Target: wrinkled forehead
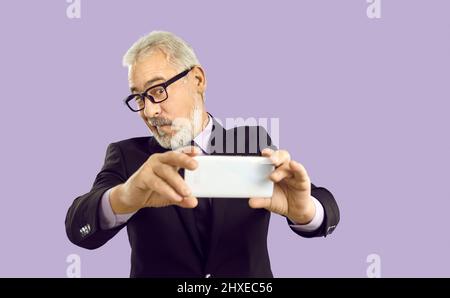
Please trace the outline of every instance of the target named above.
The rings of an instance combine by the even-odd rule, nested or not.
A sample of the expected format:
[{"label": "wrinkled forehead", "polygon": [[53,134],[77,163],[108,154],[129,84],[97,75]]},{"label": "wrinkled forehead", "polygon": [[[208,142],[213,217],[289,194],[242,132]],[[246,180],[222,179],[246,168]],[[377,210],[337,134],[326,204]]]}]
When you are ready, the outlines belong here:
[{"label": "wrinkled forehead", "polygon": [[142,92],[146,89],[152,86],[163,82],[167,80],[171,77],[176,74],[175,68],[170,64],[166,54],[161,51],[155,51],[142,56],[128,68],[128,78],[130,90],[132,92]]}]

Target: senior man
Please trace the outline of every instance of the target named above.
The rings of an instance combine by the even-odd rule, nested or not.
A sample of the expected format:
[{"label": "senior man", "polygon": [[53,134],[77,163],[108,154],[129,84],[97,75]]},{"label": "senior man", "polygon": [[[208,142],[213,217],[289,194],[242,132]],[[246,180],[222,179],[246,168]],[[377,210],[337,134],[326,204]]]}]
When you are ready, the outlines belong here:
[{"label": "senior man", "polygon": [[[292,159],[287,151],[275,149],[264,128],[243,126],[226,130],[205,108],[205,92],[207,84],[205,73],[193,50],[185,41],[169,32],[154,31],[138,40],[125,54],[123,61],[128,70],[131,94],[124,100],[129,109],[137,113],[152,132],[152,136],[133,138],[113,143],[108,146],[104,163],[89,192],[76,198],[68,210],[65,223],[68,237],[74,244],[89,249],[99,248],[126,226],[131,247],[131,277],[272,277],[267,245],[267,234],[271,211],[284,216],[290,228],[299,235],[305,237],[326,236],[334,230],[339,221],[339,210],[333,195],[326,189],[312,184],[304,167]],[[229,199],[225,198],[195,198],[180,174],[180,169],[196,170],[197,162],[193,157],[199,154],[224,155],[260,155],[269,157],[276,167],[269,177],[275,183],[272,198]],[[245,135],[245,139],[239,139],[238,135]]]}]

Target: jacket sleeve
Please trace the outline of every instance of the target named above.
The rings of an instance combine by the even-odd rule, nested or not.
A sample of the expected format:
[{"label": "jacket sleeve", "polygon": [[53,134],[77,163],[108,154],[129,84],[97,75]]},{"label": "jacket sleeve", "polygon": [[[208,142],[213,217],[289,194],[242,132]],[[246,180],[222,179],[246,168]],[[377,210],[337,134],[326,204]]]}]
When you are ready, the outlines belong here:
[{"label": "jacket sleeve", "polygon": [[[303,237],[309,238],[316,237],[326,236],[332,233],[338,224],[340,219],[340,215],[339,208],[335,199],[331,192],[325,188],[321,187],[317,187],[313,184],[311,184],[311,195],[317,199],[322,205],[324,209],[324,219],[322,224],[319,228],[314,231],[310,232],[301,232],[294,229],[290,227],[295,233]],[[270,148],[277,151],[277,147],[273,144],[269,135],[265,129],[259,126],[258,140],[259,146],[260,151],[265,148]],[[286,219],[289,225],[294,225],[293,221],[292,223],[286,216]]]},{"label": "jacket sleeve", "polygon": [[112,229],[106,230],[101,230],[99,219],[99,209],[102,196],[107,190],[117,185],[125,182],[127,178],[124,159],[118,144],[113,143],[108,146],[103,167],[96,177],[91,190],[87,193],[76,198],[68,210],[65,221],[66,234],[71,242],[78,246],[89,249],[94,249],[103,245],[123,228],[126,224],[121,225]]},{"label": "jacket sleeve", "polygon": [[[332,194],[332,193],[325,188],[321,187],[317,187],[313,184],[311,184],[311,195],[317,199],[322,205],[324,209],[324,218],[323,222],[319,228],[314,231],[310,232],[301,232],[291,228],[295,233],[303,237],[309,238],[316,237],[326,236],[330,234],[334,231],[338,224],[340,219],[340,214],[339,209],[337,203]],[[295,223],[291,222],[286,216],[286,219],[289,225],[293,225]]]}]

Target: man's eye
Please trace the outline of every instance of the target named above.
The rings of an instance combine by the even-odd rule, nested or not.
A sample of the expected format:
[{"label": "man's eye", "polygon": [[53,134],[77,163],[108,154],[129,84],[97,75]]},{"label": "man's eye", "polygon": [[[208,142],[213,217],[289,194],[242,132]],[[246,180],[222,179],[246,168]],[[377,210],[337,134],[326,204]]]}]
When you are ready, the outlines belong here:
[{"label": "man's eye", "polygon": [[150,92],[152,96],[158,96],[164,94],[164,89],[162,88],[156,88],[154,89],[150,91],[152,92]]}]

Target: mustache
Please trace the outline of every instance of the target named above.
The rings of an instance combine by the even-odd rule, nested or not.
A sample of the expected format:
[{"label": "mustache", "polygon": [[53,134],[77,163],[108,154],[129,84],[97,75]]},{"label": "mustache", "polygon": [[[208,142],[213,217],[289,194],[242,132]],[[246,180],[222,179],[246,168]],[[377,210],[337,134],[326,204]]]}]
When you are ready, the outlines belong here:
[{"label": "mustache", "polygon": [[166,118],[152,117],[148,119],[148,122],[153,126],[155,126],[172,125],[172,121]]}]

